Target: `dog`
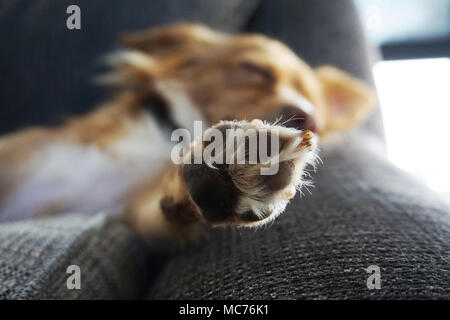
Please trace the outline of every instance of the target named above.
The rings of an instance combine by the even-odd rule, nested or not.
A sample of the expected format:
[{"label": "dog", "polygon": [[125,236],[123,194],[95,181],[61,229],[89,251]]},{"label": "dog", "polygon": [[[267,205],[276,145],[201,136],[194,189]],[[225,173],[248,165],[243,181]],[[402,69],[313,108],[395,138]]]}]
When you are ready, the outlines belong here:
[{"label": "dog", "polygon": [[[308,184],[307,167],[317,161],[317,141],[358,126],[367,118],[374,104],[374,94],[371,88],[359,80],[331,66],[311,68],[281,42],[256,34],[229,35],[195,24],[176,24],[138,33],[124,34],[120,38],[123,49],[106,57],[113,71],[100,77],[101,82],[114,88],[112,98],[95,110],[69,120],[61,126],[50,128],[35,127],[5,136],[0,139],[0,220],[7,221],[70,212],[121,211],[133,230],[143,237],[178,242],[194,237],[208,226],[232,225],[253,227],[262,225],[276,218],[299,189]],[[173,163],[170,157],[173,147],[169,133],[175,128],[185,128],[192,134],[195,122],[204,124],[206,129],[199,138],[180,151],[181,159],[192,159],[194,149],[205,150],[209,144],[205,136],[211,129],[224,134],[231,129],[252,130],[258,133],[265,132],[280,146],[277,155],[278,172],[263,176],[260,171],[267,163],[221,164],[216,166],[205,163]],[[250,146],[245,146],[246,155]]]}]

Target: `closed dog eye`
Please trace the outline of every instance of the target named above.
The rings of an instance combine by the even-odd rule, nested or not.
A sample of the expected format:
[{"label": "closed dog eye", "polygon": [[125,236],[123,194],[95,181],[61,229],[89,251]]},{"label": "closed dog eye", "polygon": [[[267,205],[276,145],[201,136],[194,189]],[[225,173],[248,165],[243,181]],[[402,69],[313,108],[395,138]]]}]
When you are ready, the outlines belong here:
[{"label": "closed dog eye", "polygon": [[270,69],[266,67],[247,61],[243,61],[245,62],[240,63],[239,67],[240,75],[244,81],[247,80],[250,82],[257,82],[269,85],[276,83],[276,78],[274,72]]}]

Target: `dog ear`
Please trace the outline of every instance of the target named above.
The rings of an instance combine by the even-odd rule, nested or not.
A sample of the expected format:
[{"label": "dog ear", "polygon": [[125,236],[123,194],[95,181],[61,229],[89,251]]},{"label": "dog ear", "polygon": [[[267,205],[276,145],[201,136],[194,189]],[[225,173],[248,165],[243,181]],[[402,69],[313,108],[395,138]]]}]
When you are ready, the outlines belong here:
[{"label": "dog ear", "polygon": [[181,49],[191,46],[201,47],[215,41],[216,43],[217,39],[221,34],[201,25],[184,23],[171,26],[155,28],[144,32],[123,34],[119,36],[121,44],[127,48],[144,52],[153,55],[163,55],[172,54]]},{"label": "dog ear", "polygon": [[149,55],[139,51],[133,50],[120,50],[122,51],[115,52],[106,57],[106,63],[112,67],[112,71],[96,78],[96,82],[105,85],[122,88],[138,89],[142,87],[147,87],[150,82],[156,78],[161,71],[161,67],[155,59]]},{"label": "dog ear", "polygon": [[172,26],[161,27],[138,33],[123,34],[118,37],[125,49],[116,52],[107,57],[107,63],[113,67],[113,72],[101,76],[97,78],[97,82],[121,88],[147,88],[149,84],[167,71],[173,64],[172,62],[177,60],[176,57],[185,55],[188,51],[204,51],[207,45],[214,43],[223,35],[200,25],[192,24],[180,24]]},{"label": "dog ear", "polygon": [[320,81],[327,109],[327,117],[325,125],[327,131],[347,130],[356,126],[366,119],[375,105],[375,94],[373,89],[361,81],[342,71],[330,66],[324,66],[316,69],[316,73]]}]

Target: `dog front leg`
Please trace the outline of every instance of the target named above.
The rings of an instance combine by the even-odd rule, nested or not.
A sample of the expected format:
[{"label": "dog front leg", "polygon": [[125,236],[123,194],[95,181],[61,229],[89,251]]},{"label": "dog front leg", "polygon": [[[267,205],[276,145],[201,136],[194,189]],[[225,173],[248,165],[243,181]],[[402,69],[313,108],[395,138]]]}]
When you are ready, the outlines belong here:
[{"label": "dog front leg", "polygon": [[191,197],[182,174],[183,165],[168,164],[165,171],[158,177],[154,179],[147,184],[141,186],[134,191],[126,213],[126,219],[131,228],[141,236],[147,239],[160,240],[167,243],[171,243],[178,245],[190,240],[197,238],[203,233],[203,220],[201,212]]},{"label": "dog front leg", "polygon": [[[245,121],[235,122],[222,122],[208,130],[200,143],[194,142],[187,151],[184,163],[179,165],[169,164],[164,174],[159,178],[152,181],[149,185],[141,187],[134,197],[129,210],[130,225],[141,235],[148,238],[167,240],[180,243],[200,235],[204,225],[217,226],[239,226],[256,227],[271,221],[283,212],[288,202],[302,186],[310,184],[305,167],[317,160],[316,152],[317,138],[309,131],[303,131],[271,125],[256,119],[250,123]],[[207,134],[213,129],[222,140],[236,130],[241,129],[243,143],[230,154],[237,155],[239,150],[243,151],[243,155],[251,156],[251,146],[257,146],[255,151],[268,150],[275,145],[279,145],[271,157],[276,165],[274,172],[267,172],[271,166],[265,161],[257,161],[238,163],[233,155],[227,162],[219,161],[211,163],[192,161],[198,147],[203,155],[213,145]],[[217,144],[214,150],[218,160],[227,158],[228,146],[234,144],[226,139],[226,143]],[[252,139],[251,132],[255,133]]]}]

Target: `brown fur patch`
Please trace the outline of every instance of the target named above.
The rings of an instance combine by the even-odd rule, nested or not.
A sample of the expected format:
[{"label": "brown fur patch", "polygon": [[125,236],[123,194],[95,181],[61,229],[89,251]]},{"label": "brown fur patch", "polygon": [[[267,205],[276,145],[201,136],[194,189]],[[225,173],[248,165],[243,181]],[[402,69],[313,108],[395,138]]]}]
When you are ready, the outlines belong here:
[{"label": "brown fur patch", "polygon": [[[330,67],[313,70],[284,45],[278,41],[259,35],[228,35],[197,25],[183,24],[159,28],[141,33],[124,36],[122,42],[129,51],[124,63],[114,63],[116,79],[120,79],[116,94],[108,103],[85,115],[76,117],[57,128],[47,129],[36,128],[7,136],[0,140],[0,199],[22,183],[20,174],[16,173],[6,179],[5,175],[26,162],[36,150],[50,142],[66,142],[97,146],[102,150],[129,134],[128,124],[137,123],[145,107],[146,99],[156,93],[158,82],[175,81],[179,87],[210,125],[225,119],[248,120],[259,119],[273,121],[281,115],[285,106],[292,106],[292,102],[279,92],[286,86],[309,100],[315,108],[314,116],[318,122],[317,131],[323,136],[338,130],[347,130],[362,122],[368,116],[373,100],[371,89],[349,75]],[[190,221],[191,212],[202,222],[197,206],[201,208],[205,218],[210,221],[232,221],[239,193],[226,171],[209,169],[204,166],[184,166],[182,173],[176,166],[168,166],[167,171],[153,181],[143,181],[133,187],[125,201],[130,204],[132,224],[140,233],[169,234],[175,235],[184,224],[171,221]],[[275,190],[283,187],[290,171],[287,166],[281,169],[280,174],[267,181],[269,188]],[[335,112],[336,106],[340,108],[339,118]],[[193,231],[187,226],[186,233]]]},{"label": "brown fur patch", "polygon": [[198,221],[198,210],[190,199],[186,198],[181,201],[176,202],[173,197],[169,196],[164,196],[160,201],[160,206],[163,213],[167,220],[173,223],[178,224],[190,224]]}]

